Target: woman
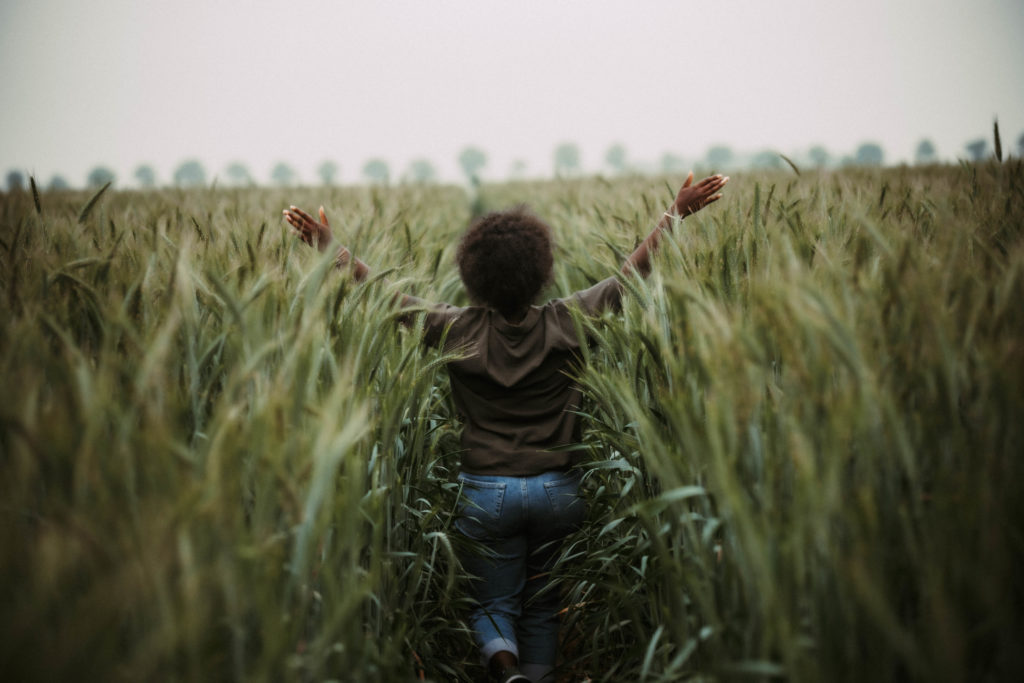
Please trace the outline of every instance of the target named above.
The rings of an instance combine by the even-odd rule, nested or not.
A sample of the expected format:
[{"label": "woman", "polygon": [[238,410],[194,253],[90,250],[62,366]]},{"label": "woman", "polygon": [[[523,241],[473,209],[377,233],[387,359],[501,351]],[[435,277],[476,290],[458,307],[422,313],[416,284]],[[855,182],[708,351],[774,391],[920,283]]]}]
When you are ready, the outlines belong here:
[{"label": "woman", "polygon": [[[559,601],[555,591],[543,591],[564,538],[583,521],[584,505],[578,494],[579,476],[567,446],[579,441],[580,388],[570,379],[581,343],[569,310],[575,306],[590,316],[618,307],[623,287],[614,276],[574,295],[538,306],[532,304],[552,279],[552,246],[549,226],[522,207],[486,215],[474,223],[463,236],[456,255],[460,274],[473,306],[429,305],[413,297],[402,295],[402,306],[422,306],[427,309],[424,342],[464,350],[463,358],[448,364],[453,400],[465,421],[460,475],[464,490],[455,528],[487,549],[484,554],[467,554],[459,559],[473,579],[468,587],[477,604],[469,620],[482,655],[495,679],[502,682],[551,680],[557,654]],[[694,184],[690,173],[669,210],[622,266],[622,273],[650,274],[650,256],[667,230],[678,220],[719,199],[727,178],[717,174]],[[335,248],[338,267],[350,267],[356,280],[365,279],[370,269],[343,246],[336,247],[322,206],[318,221],[294,206],[284,211],[285,218],[302,240],[323,250]]]}]

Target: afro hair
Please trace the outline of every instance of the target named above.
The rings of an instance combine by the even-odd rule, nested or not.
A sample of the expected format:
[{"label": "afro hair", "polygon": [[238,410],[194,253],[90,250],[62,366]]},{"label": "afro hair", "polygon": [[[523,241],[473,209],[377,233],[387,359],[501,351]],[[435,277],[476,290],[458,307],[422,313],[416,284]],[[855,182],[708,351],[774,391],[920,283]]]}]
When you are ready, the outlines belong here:
[{"label": "afro hair", "polygon": [[473,302],[494,308],[507,317],[521,311],[533,303],[551,280],[553,263],[551,231],[548,225],[534,215],[523,205],[508,210],[486,214],[472,223],[460,242],[456,258],[461,278]]}]

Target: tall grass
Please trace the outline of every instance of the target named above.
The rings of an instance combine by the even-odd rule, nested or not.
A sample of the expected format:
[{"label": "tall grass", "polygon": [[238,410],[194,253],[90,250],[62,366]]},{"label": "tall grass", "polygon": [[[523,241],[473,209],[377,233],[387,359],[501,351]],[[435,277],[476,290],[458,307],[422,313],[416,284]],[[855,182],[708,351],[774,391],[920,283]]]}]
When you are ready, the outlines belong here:
[{"label": "tall grass", "polygon": [[589,441],[600,463],[592,471],[602,505],[591,529],[579,538],[564,580],[577,608],[570,613],[582,669],[613,672],[612,680],[677,680],[690,675],[784,677],[800,680],[1013,680],[1024,668],[1017,642],[1024,631],[1024,593],[1013,575],[1022,558],[1024,415],[1024,244],[1024,177],[1017,163],[920,172],[906,170],[814,178],[810,183],[773,176],[736,181],[726,206],[692,217],[679,227],[649,282],[629,282],[634,298],[620,319],[595,328],[598,348],[584,376],[595,419]]},{"label": "tall grass", "polygon": [[[3,559],[3,669],[20,679],[239,680],[410,678],[418,658],[434,657],[436,670],[457,670],[470,642],[461,631],[448,514],[455,497],[444,456],[455,440],[438,358],[421,354],[414,335],[398,332],[387,283],[354,288],[268,219],[278,213],[283,198],[243,194],[169,192],[161,195],[118,194],[94,208],[80,227],[75,219],[76,197],[48,197],[44,216],[27,213],[21,197],[7,197],[4,204],[4,289],[10,314],[3,324]],[[411,206],[363,194],[338,201],[362,218],[346,221],[354,244],[373,254],[372,243],[403,260],[428,256],[394,235]],[[442,231],[461,221],[461,203],[443,194],[431,196]]]},{"label": "tall grass", "polygon": [[[391,296],[397,288],[434,300],[465,303],[452,261],[454,244],[472,209],[463,192],[448,187],[387,190],[236,190],[7,194],[0,205],[0,271],[5,309],[0,340],[0,565],[1,667],[18,680],[480,680],[467,628],[451,516],[457,500],[458,434],[440,354],[420,348],[416,330],[398,326]],[[555,588],[565,593],[565,678],[618,681],[787,677],[796,680],[1005,679],[1024,670],[1017,647],[1024,608],[1014,570],[1022,560],[1021,497],[1024,257],[1021,240],[1024,194],[1021,163],[733,177],[725,200],[679,224],[647,282],[631,280],[622,313],[580,323],[595,340],[580,378],[587,392],[584,458],[590,519],[566,547]],[[526,201],[556,229],[558,265],[553,295],[568,292],[610,275],[671,199],[674,184],[628,178],[484,186],[475,201],[485,209]],[[326,207],[338,235],[376,269],[373,281],[357,286],[288,234],[276,216],[289,203]]]}]

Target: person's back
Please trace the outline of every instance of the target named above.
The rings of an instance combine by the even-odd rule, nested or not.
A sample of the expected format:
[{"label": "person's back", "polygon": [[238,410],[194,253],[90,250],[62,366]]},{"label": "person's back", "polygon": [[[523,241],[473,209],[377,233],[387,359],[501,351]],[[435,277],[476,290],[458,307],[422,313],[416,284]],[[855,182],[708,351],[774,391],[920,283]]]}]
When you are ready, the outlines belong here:
[{"label": "person's back", "polygon": [[542,306],[530,306],[519,321],[510,322],[497,310],[483,306],[460,308],[445,306],[427,312],[426,333],[428,343],[444,336],[446,349],[459,349],[464,357],[448,364],[454,404],[465,419],[462,441],[461,471],[479,474],[530,476],[553,470],[565,470],[574,464],[572,453],[560,448],[579,441],[580,389],[572,379],[579,361],[580,340],[569,308],[575,306],[589,316],[618,305],[622,287],[614,276],[568,299],[556,299]]}]

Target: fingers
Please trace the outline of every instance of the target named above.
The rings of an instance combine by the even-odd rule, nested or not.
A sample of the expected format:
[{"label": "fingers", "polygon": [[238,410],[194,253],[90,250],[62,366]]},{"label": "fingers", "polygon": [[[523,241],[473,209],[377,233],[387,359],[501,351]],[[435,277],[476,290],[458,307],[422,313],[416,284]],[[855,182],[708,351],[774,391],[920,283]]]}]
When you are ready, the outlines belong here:
[{"label": "fingers", "polygon": [[721,174],[717,174],[705,178],[698,183],[698,187],[716,185],[720,187],[724,185],[729,179],[726,175],[724,178]]},{"label": "fingers", "polygon": [[282,211],[283,217],[292,228],[292,233],[297,236],[305,243],[316,247],[323,252],[332,241],[333,237],[327,221],[326,213],[323,206],[319,207],[318,213],[321,222],[317,222],[312,216],[296,206],[292,205]]},{"label": "fingers", "polygon": [[286,213],[290,213],[298,217],[304,221],[308,221],[312,223],[317,222],[310,215],[301,209],[293,205],[289,207],[290,208],[284,212]]},{"label": "fingers", "polygon": [[283,210],[283,216],[292,228],[293,233],[306,243],[311,244],[320,237],[316,222],[308,214],[295,206],[291,206],[287,209]]},{"label": "fingers", "polygon": [[283,210],[283,215],[285,219],[294,229],[299,230],[303,227],[303,222],[301,218],[291,213],[287,210]]},{"label": "fingers", "polygon": [[688,175],[680,190],[680,193],[687,189],[700,195],[709,195],[721,189],[730,178],[718,174],[706,177],[694,185],[693,182],[693,172],[691,171]]},{"label": "fingers", "polygon": [[716,175],[703,179],[696,187],[700,190],[701,194],[710,195],[720,191],[729,180],[727,176]]},{"label": "fingers", "polygon": [[685,184],[681,189],[672,208],[673,212],[680,216],[687,216],[699,210],[722,197],[721,191],[730,178],[717,174],[703,179],[695,185],[691,185],[692,173]]}]

